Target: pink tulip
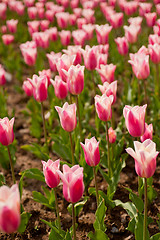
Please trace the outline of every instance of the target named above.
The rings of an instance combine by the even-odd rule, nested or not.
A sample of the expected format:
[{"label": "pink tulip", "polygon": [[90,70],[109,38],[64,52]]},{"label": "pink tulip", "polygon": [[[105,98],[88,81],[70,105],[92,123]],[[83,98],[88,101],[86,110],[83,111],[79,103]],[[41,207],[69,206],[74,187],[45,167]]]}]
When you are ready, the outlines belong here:
[{"label": "pink tulip", "polygon": [[110,20],[109,21],[112,27],[116,29],[117,28],[121,27],[123,24],[123,13],[115,13],[110,16]]},{"label": "pink tulip", "polygon": [[29,18],[33,20],[34,19],[36,18],[37,14],[37,8],[33,6],[34,7],[29,7],[27,10]]},{"label": "pink tulip", "polygon": [[2,25],[1,28],[1,30],[2,34],[8,33],[7,32],[7,26],[6,25]]},{"label": "pink tulip", "polygon": [[28,97],[29,95],[29,97],[33,95],[33,88],[30,82],[29,81],[25,81],[24,80],[23,85],[22,87],[25,92]]},{"label": "pink tulip", "polygon": [[14,138],[13,126],[14,122],[14,118],[13,118],[10,120],[6,117],[2,119],[0,117],[0,143],[5,146],[7,146],[11,144],[13,142]]},{"label": "pink tulip", "polygon": [[138,79],[145,79],[149,76],[150,72],[149,63],[149,55],[147,55],[144,53],[137,53],[133,54],[130,54],[130,58],[131,60],[127,61],[132,65],[132,69],[135,75]]},{"label": "pink tulip", "polygon": [[133,43],[137,42],[138,34],[140,33],[141,27],[138,25],[133,25],[133,24],[129,26],[124,26],[125,34],[125,36],[129,43]]},{"label": "pink tulip", "polygon": [[104,93],[102,96],[96,95],[95,98],[95,103],[96,111],[98,115],[99,118],[103,121],[107,121],[111,120],[112,115],[112,111],[111,106],[113,101],[113,97],[111,94],[108,98]]},{"label": "pink tulip", "polygon": [[59,27],[63,29],[66,28],[67,28],[69,21],[69,13],[67,12],[58,12],[60,13],[56,13],[56,15],[55,15],[57,19],[57,23]]},{"label": "pink tulip", "polygon": [[77,25],[78,29],[82,29],[82,26],[87,24],[87,20],[84,18],[77,18]]},{"label": "pink tulip", "polygon": [[50,79],[51,81],[51,70],[50,69],[44,70],[46,69],[43,70],[38,72],[39,76],[44,76],[44,74],[47,78],[48,84],[49,87],[51,83]]},{"label": "pink tulip", "polygon": [[61,42],[63,46],[68,46],[70,44],[71,36],[71,32],[67,30],[61,30],[63,31],[59,32],[59,37],[60,35]]},{"label": "pink tulip", "polygon": [[144,16],[146,12],[147,13],[150,13],[151,12],[152,4],[150,3],[139,3],[139,14],[140,16]]},{"label": "pink tulip", "polygon": [[[116,140],[116,133],[111,126],[108,130],[109,140],[109,141],[112,145]],[[106,135],[106,139],[107,141],[107,137]]]},{"label": "pink tulip", "polygon": [[40,24],[41,31],[44,31],[48,29],[49,27],[50,22],[47,20],[42,20],[41,19]]},{"label": "pink tulip", "polygon": [[96,27],[92,24],[84,24],[82,27],[82,31],[83,29],[86,33],[86,38],[87,40],[91,40],[93,37],[93,32],[95,28]]},{"label": "pink tulip", "polygon": [[9,34],[5,34],[3,35],[2,36],[2,40],[5,45],[7,45],[11,44],[14,40],[14,36]]},{"label": "pink tulip", "polygon": [[79,0],[71,0],[70,3],[70,5],[72,9],[77,8],[79,4]]},{"label": "pink tulip", "polygon": [[81,16],[82,12],[82,8],[75,8],[74,7],[73,12],[76,16],[78,18]]},{"label": "pink tulip", "polygon": [[51,22],[55,21],[54,20],[55,13],[54,9],[50,9],[52,10],[47,10],[45,13],[45,15],[46,19],[50,21]]},{"label": "pink tulip", "polygon": [[33,41],[35,41],[37,46],[41,47],[45,49],[49,47],[49,34],[46,30],[45,32],[37,32],[33,33],[32,37]]},{"label": "pink tulip", "polygon": [[99,69],[101,65],[106,65],[107,63],[108,58],[108,54],[102,54],[101,52],[99,55],[97,51],[97,57],[98,55],[97,60],[97,68]]},{"label": "pink tulip", "polygon": [[47,162],[43,161],[41,161],[43,165],[43,171],[45,178],[46,184],[51,188],[56,188],[60,181],[60,178],[57,172],[58,169],[59,171],[60,165],[60,160],[52,161],[50,158]]},{"label": "pink tulip", "polygon": [[135,106],[133,107],[126,105],[123,110],[123,114],[125,119],[125,123],[128,130],[131,136],[135,137],[139,137],[143,135],[145,130],[145,111],[146,113],[147,104],[146,104],[142,106]]},{"label": "pink tulip", "polygon": [[97,166],[99,164],[100,160],[99,145],[99,141],[98,143],[95,137],[90,138],[92,139],[85,139],[85,144],[81,143],[80,143],[84,151],[85,159],[86,163],[90,166]]},{"label": "pink tulip", "polygon": [[75,58],[73,64],[74,65],[76,66],[77,64],[81,64],[82,60],[81,55],[81,46],[78,45],[72,46],[73,45],[69,46],[68,45],[67,49],[63,49],[62,51],[66,54],[70,56],[73,55],[75,55]]},{"label": "pink tulip", "polygon": [[26,7],[32,7],[34,4],[35,0],[24,0],[24,3]]},{"label": "pink tulip", "polygon": [[33,97],[34,97],[36,101],[42,102],[46,100],[47,98],[48,92],[47,94],[48,85],[48,81],[46,75],[42,75],[38,77],[36,74],[34,74],[32,79],[28,78],[28,80],[31,84],[33,88]]},{"label": "pink tulip", "polygon": [[124,37],[119,37],[115,39],[115,41],[117,45],[119,54],[123,55],[127,55],[128,53],[129,48],[127,39]]},{"label": "pink tulip", "polygon": [[67,83],[62,80],[60,76],[55,76],[55,81],[51,80],[51,83],[54,87],[55,94],[57,98],[62,99],[66,98],[67,94],[68,94]]},{"label": "pink tulip", "polygon": [[75,103],[70,105],[66,102],[63,106],[62,108],[57,106],[55,106],[55,108],[59,115],[62,128],[66,131],[68,132],[72,132],[75,128],[77,123],[76,116],[76,105]]},{"label": "pink tulip", "polygon": [[105,45],[100,44],[96,46],[99,53],[107,54],[108,55],[109,48],[109,44],[105,44]]},{"label": "pink tulip", "polygon": [[40,21],[35,20],[33,21],[29,21],[27,22],[28,28],[28,30],[31,36],[33,36],[31,35],[35,32],[38,32],[39,31]]},{"label": "pink tulip", "polygon": [[81,93],[84,87],[84,68],[86,67],[79,65],[75,65],[77,66],[72,65],[71,66],[68,71],[64,70],[63,71],[67,78],[67,86],[70,93],[74,95],[77,95]]},{"label": "pink tulip", "polygon": [[143,142],[147,139],[151,139],[152,141],[153,129],[153,125],[152,124],[148,125],[149,124],[145,123],[145,130],[144,134],[140,137],[141,142]]},{"label": "pink tulip", "polygon": [[69,202],[74,203],[78,201],[79,201],[82,196],[84,191],[83,174],[83,168],[78,165],[76,165],[71,168],[68,165],[64,164],[63,167],[63,173],[59,171],[57,171],[60,177],[63,182],[63,194],[65,199]]},{"label": "pink tulip", "polygon": [[107,44],[108,42],[109,33],[111,32],[112,28],[112,26],[110,26],[107,24],[103,25],[99,25],[101,26],[97,25],[95,27],[97,36],[97,40],[99,44]]},{"label": "pink tulip", "polygon": [[124,11],[126,15],[130,15],[134,14],[137,10],[138,4],[136,1],[129,1],[131,2],[124,1]]},{"label": "pink tulip", "polygon": [[0,65],[0,86],[5,85],[6,82],[5,71],[3,68],[1,64]]},{"label": "pink tulip", "polygon": [[[24,15],[25,6],[24,6],[22,2],[19,1],[14,1],[16,2],[16,6],[15,10],[17,13],[17,14],[21,16]],[[17,3],[18,2],[18,5]]]},{"label": "pink tulip", "polygon": [[67,78],[63,71],[63,69],[67,71],[68,71],[71,65],[73,65],[76,56],[74,55],[69,56],[65,54],[63,54],[58,60],[56,64],[58,72],[63,81],[67,82]]},{"label": "pink tulip", "polygon": [[56,27],[51,27],[53,28],[48,28],[50,29],[46,30],[47,34],[48,32],[49,38],[51,41],[56,41],[58,37],[58,32]]},{"label": "pink tulip", "polygon": [[160,63],[160,45],[156,43],[154,45],[150,45],[149,43],[148,48],[150,56],[152,62],[156,64]]},{"label": "pink tulip", "polygon": [[75,14],[70,14],[69,17],[69,25],[74,26],[76,25],[77,18]]},{"label": "pink tulip", "polygon": [[148,139],[146,139],[143,143],[137,142],[139,141],[134,141],[134,145],[135,151],[131,148],[128,148],[126,149],[127,153],[133,157],[135,161],[135,168],[137,175],[144,178],[148,178],[152,177],[156,169],[156,158],[159,153],[159,152],[156,151],[156,145],[152,140]]},{"label": "pink tulip", "polygon": [[154,45],[155,43],[160,44],[160,36],[159,38],[158,34],[150,34],[148,39],[149,43],[149,44]]},{"label": "pink tulip", "polygon": [[113,81],[110,85],[108,82],[104,82],[103,85],[98,85],[99,88],[102,94],[104,94],[109,97],[111,95],[113,95],[113,100],[112,104],[114,104],[116,100],[117,85],[117,81]]},{"label": "pink tulip", "polygon": [[94,70],[97,66],[97,48],[98,47],[94,46],[92,48],[89,46],[87,44],[84,51],[83,49],[81,50],[82,52],[85,65],[85,67],[89,70]]},{"label": "pink tulip", "polygon": [[1,4],[0,2],[0,19],[3,19],[3,21],[6,17],[7,5],[6,4],[2,2]]},{"label": "pink tulip", "polygon": [[20,224],[20,218],[21,220],[20,213],[20,196],[18,186],[19,185],[15,184],[10,188],[9,187],[4,185],[0,187],[0,231],[4,232],[8,234],[15,232],[18,228]]},{"label": "pink tulip", "polygon": [[51,71],[56,72],[57,70],[57,69],[56,65],[59,58],[60,58],[62,54],[60,52],[58,53],[51,52],[50,54],[46,54],[47,58],[48,58],[49,64]]},{"label": "pink tulip", "polygon": [[155,12],[151,12],[153,13],[145,13],[145,15],[144,15],[146,19],[147,24],[149,27],[153,27],[155,24],[157,16]]},{"label": "pink tulip", "polygon": [[83,46],[85,43],[86,38],[87,40],[87,34],[84,30],[80,29],[76,30],[75,29],[72,33],[73,40],[75,45],[78,45]]},{"label": "pink tulip", "polygon": [[83,17],[86,19],[86,24],[90,24],[88,23],[94,24],[95,23],[94,10],[90,9],[83,9],[82,12]]},{"label": "pink tulip", "polygon": [[160,4],[157,4],[156,7],[156,11],[159,16],[160,14]]},{"label": "pink tulip", "polygon": [[6,22],[8,29],[11,33],[15,33],[17,30],[17,28],[18,20],[10,19],[12,20],[7,20]]},{"label": "pink tulip", "polygon": [[96,68],[97,71],[100,75],[102,83],[106,82],[110,83],[114,81],[114,74],[116,67],[117,66],[112,64],[106,65],[102,65],[104,64],[100,65],[100,69],[98,69]]},{"label": "pink tulip", "polygon": [[37,55],[37,50],[36,43],[33,41],[29,42],[28,40],[27,42],[20,45],[20,49],[22,54],[24,58],[25,63],[30,66],[34,65],[36,61]]},{"label": "pink tulip", "polygon": [[138,26],[136,25],[141,26],[141,24],[143,20],[143,18],[139,16],[135,17],[132,17],[128,19],[129,24],[131,25],[135,25]]}]

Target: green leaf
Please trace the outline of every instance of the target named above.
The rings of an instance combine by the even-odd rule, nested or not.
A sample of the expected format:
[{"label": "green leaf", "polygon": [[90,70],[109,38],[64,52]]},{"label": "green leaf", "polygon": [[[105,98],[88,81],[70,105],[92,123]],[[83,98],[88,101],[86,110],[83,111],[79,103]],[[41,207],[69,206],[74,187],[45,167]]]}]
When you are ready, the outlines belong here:
[{"label": "green leaf", "polygon": [[22,176],[24,173],[24,176],[31,179],[35,179],[40,181],[45,182],[45,179],[43,174],[39,169],[35,168],[33,168],[25,170],[20,173]]},{"label": "green leaf", "polygon": [[154,235],[149,239],[152,240],[159,240],[160,238],[160,233],[158,233]]},{"label": "green leaf", "polygon": [[52,149],[55,154],[60,157],[63,158],[63,159],[69,161],[70,163],[72,158],[71,155],[71,149],[64,144],[63,144],[59,142],[54,142],[52,146]]},{"label": "green leaf", "polygon": [[44,147],[42,147],[39,145],[35,143],[30,144],[32,145],[27,145],[27,144],[20,147],[23,149],[30,152],[40,159],[43,160],[47,161],[49,158],[49,156],[45,153],[43,152],[45,151]]},{"label": "green leaf", "polygon": [[129,223],[127,229],[127,230],[132,232],[133,234],[135,231],[135,226],[136,222],[135,218],[132,218]]},{"label": "green leaf", "polygon": [[25,230],[27,226],[29,220],[32,215],[33,214],[31,214],[27,212],[23,212],[21,215],[21,222],[19,227],[18,230],[19,233],[23,233]]},{"label": "green leaf", "polygon": [[94,234],[91,232],[88,234],[88,237],[92,240],[103,240],[101,239],[105,240],[109,240],[108,236],[101,230],[99,229],[97,229]]},{"label": "green leaf", "polygon": [[142,213],[142,212],[144,208],[144,204],[142,199],[138,197],[135,193],[133,193],[131,189],[127,188],[124,188],[130,192],[129,197],[129,198],[134,204],[139,212]]},{"label": "green leaf", "polygon": [[60,234],[60,233],[56,231],[56,228],[52,228],[51,232],[49,236],[49,240],[57,239],[58,240],[64,240],[64,239]]},{"label": "green leaf", "polygon": [[6,183],[5,178],[3,174],[0,174],[0,186],[4,185]]},{"label": "green leaf", "polygon": [[[135,239],[138,240],[142,240],[143,238],[143,229],[142,231],[143,227],[143,222],[144,218],[142,214],[138,214],[135,227]],[[147,236],[146,240],[149,240],[149,233],[147,228]]]},{"label": "green leaf", "polygon": [[135,206],[132,202],[128,202],[124,203],[123,202],[119,200],[114,200],[116,201],[112,201],[114,202],[116,206],[120,206],[127,211],[127,212],[132,219],[134,217],[137,216],[137,210]]},{"label": "green leaf", "polygon": [[41,193],[36,191],[34,191],[32,192],[33,196],[33,200],[42,204],[43,205],[44,205],[50,208],[50,209],[54,209],[53,205],[50,204],[48,199]]},{"label": "green leaf", "polygon": [[[85,196],[83,201],[75,203],[74,207],[75,209],[75,216],[77,216],[78,217],[80,213],[83,208],[83,207],[86,203],[89,197],[87,196]],[[72,204],[69,204],[67,208],[70,214],[72,215]]]},{"label": "green leaf", "polygon": [[106,229],[106,225],[105,227],[104,221],[106,214],[106,209],[107,209],[105,205],[105,201],[103,200],[102,200],[99,205],[98,207],[95,216],[96,214],[96,219],[93,225],[95,230],[99,230],[98,229],[103,231],[103,233]]}]

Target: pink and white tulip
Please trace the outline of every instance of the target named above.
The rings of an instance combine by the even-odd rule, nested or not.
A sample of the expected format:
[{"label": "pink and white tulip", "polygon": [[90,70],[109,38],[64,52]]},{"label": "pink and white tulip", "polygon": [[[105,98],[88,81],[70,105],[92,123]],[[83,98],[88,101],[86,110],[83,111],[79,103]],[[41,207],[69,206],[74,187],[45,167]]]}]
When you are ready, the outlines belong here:
[{"label": "pink and white tulip", "polygon": [[57,187],[60,181],[60,178],[58,172],[57,174],[57,170],[59,170],[60,166],[60,160],[52,161],[50,158],[47,162],[43,161],[41,161],[43,165],[43,171],[45,178],[46,183],[50,188],[54,188]]}]

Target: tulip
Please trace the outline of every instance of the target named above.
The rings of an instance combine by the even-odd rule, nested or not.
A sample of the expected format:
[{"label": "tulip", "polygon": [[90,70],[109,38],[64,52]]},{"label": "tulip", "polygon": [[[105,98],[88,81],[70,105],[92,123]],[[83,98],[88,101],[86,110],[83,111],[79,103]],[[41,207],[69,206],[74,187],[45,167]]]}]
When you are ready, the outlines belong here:
[{"label": "tulip", "polygon": [[68,132],[72,132],[75,128],[77,123],[76,116],[76,105],[75,103],[70,105],[66,102],[63,106],[62,108],[57,106],[55,106],[55,108],[59,115],[62,128],[66,131]]},{"label": "tulip", "polygon": [[59,171],[60,165],[60,160],[53,161],[49,159],[47,162],[43,161],[42,160],[43,167],[43,171],[45,178],[45,180],[47,184],[50,188],[56,188],[60,181],[60,178],[57,172],[58,169]]},{"label": "tulip", "polygon": [[106,65],[107,63],[108,58],[108,54],[99,53],[99,55],[97,50],[97,52],[97,68],[99,69],[101,65]]},{"label": "tulip", "polygon": [[48,31],[44,31],[46,32],[37,32],[33,33],[32,37],[33,41],[35,41],[37,45],[37,46],[41,47],[45,49],[49,47],[49,39],[50,35],[49,35]]},{"label": "tulip", "polygon": [[10,34],[5,34],[3,35],[2,36],[2,40],[5,45],[7,45],[11,44],[14,40],[14,36]]},{"label": "tulip", "polygon": [[119,54],[123,55],[127,55],[128,53],[129,48],[127,39],[124,37],[119,38],[121,37],[119,37],[115,39],[115,41],[117,45]]},{"label": "tulip", "polygon": [[87,38],[87,34],[84,30],[80,29],[76,30],[75,29],[72,33],[73,40],[75,45],[78,45],[83,46],[85,42],[85,41]]},{"label": "tulip", "polygon": [[19,191],[18,186],[19,185],[15,184],[10,188],[9,187],[4,185],[0,187],[0,231],[2,231],[8,234],[15,232],[18,228],[20,224],[20,218],[21,220],[20,213],[20,195]]},{"label": "tulip", "polygon": [[139,14],[140,16],[144,16],[146,12],[147,13],[150,13],[151,12],[152,4],[150,3],[139,3]]},{"label": "tulip", "polygon": [[71,66],[68,71],[68,72],[64,70],[63,71],[65,74],[67,78],[67,84],[69,92],[74,95],[77,95],[81,93],[84,87],[84,68],[86,67],[79,65],[75,65],[77,66],[72,65]]},{"label": "tulip", "polygon": [[14,33],[18,30],[17,29],[18,20],[10,19],[12,20],[8,20],[6,21],[8,29],[11,33]]},{"label": "tulip", "polygon": [[43,70],[38,72],[39,76],[45,75],[47,77],[48,85],[49,87],[51,83],[50,79],[51,81],[51,70],[50,69],[44,70],[46,69]]},{"label": "tulip", "polygon": [[145,129],[144,133],[140,138],[141,142],[143,142],[147,139],[151,139],[152,141],[153,129],[153,125],[152,124],[148,125],[149,124],[145,123]]},{"label": "tulip", "polygon": [[6,18],[7,4],[6,4],[2,2],[0,4],[0,19],[4,19],[3,20]]},{"label": "tulip", "polygon": [[132,17],[128,19],[129,24],[132,25],[141,26],[141,25],[143,18],[139,16],[137,17]]},{"label": "tulip", "polygon": [[35,32],[38,32],[39,30],[40,22],[36,20],[32,21],[28,21],[27,24],[28,26],[28,30],[31,36],[33,36],[31,35]]},{"label": "tulip", "polygon": [[77,18],[75,14],[70,14],[69,17],[69,25],[74,26],[76,25],[76,22]]},{"label": "tulip", "polygon": [[27,95],[28,96],[32,96],[33,94],[33,88],[30,82],[28,81],[24,81],[23,84],[22,89],[23,87],[23,89]]},{"label": "tulip", "polygon": [[56,72],[57,70],[56,64],[59,58],[60,58],[62,54],[60,52],[58,53],[54,53],[53,50],[50,54],[46,54],[47,58],[48,58],[49,64],[51,71]]},{"label": "tulip", "polygon": [[123,110],[123,114],[125,119],[125,123],[128,130],[130,134],[134,137],[139,137],[143,135],[145,130],[145,115],[147,104],[144,105],[139,107],[140,106],[135,106],[133,107],[126,105]]},{"label": "tulip", "polygon": [[84,18],[77,18],[77,26],[79,30],[82,29],[82,26],[87,24],[87,20]]},{"label": "tulip", "polygon": [[63,31],[59,32],[59,37],[60,35],[61,42],[63,46],[68,46],[70,44],[71,36],[71,32],[66,30],[61,30]]},{"label": "tulip", "polygon": [[112,82],[110,85],[108,82],[104,82],[103,85],[98,85],[99,88],[102,94],[105,94],[108,98],[111,94],[113,96],[113,100],[112,104],[114,104],[116,100],[117,85],[117,81]]},{"label": "tulip", "polygon": [[117,66],[112,64],[106,65],[101,64],[100,67],[100,69],[98,69],[96,68],[97,71],[100,75],[102,83],[106,82],[110,83],[114,81],[114,74],[116,67]]},{"label": "tulip", "polygon": [[95,103],[96,111],[98,115],[99,118],[103,121],[107,121],[111,120],[112,114],[111,106],[113,101],[113,97],[111,94],[108,98],[104,93],[102,96],[96,95],[95,98]]},{"label": "tulip", "polygon": [[40,27],[42,31],[44,31],[48,29],[49,27],[50,22],[47,20],[42,20],[40,23]]},{"label": "tulip", "polygon": [[133,24],[129,26],[125,26],[123,27],[125,31],[125,36],[129,43],[133,43],[137,42],[138,34],[140,33],[141,27],[138,25],[133,25]]},{"label": "tulip", "polygon": [[57,98],[62,99],[66,98],[67,94],[68,94],[67,83],[62,80],[60,76],[55,76],[55,81],[51,80],[51,83],[54,87],[55,94]]},{"label": "tulip", "polygon": [[47,9],[45,13],[44,13],[47,20],[50,20],[48,21],[53,22],[54,21],[55,11],[52,9],[48,10]]},{"label": "tulip", "polygon": [[155,171],[156,167],[156,158],[159,152],[156,151],[156,145],[152,140],[148,139],[146,139],[143,143],[137,142],[139,141],[134,141],[135,152],[132,148],[128,148],[126,149],[127,153],[133,157],[135,161],[135,168],[137,175],[144,178],[148,178],[152,177]]},{"label": "tulip", "polygon": [[103,25],[96,25],[95,28],[97,36],[97,40],[99,44],[107,44],[108,42],[109,33],[111,32],[112,28],[112,26],[110,26],[107,24]]},{"label": "tulip", "polygon": [[87,40],[91,40],[93,37],[93,32],[95,28],[96,27],[92,24],[84,24],[82,27],[82,31],[83,29],[86,33],[86,38]]},{"label": "tulip", "polygon": [[34,97],[36,101],[41,102],[45,101],[47,98],[48,92],[47,94],[48,84],[48,80],[46,75],[42,75],[38,76],[39,75],[34,74],[32,79],[28,78],[28,80],[32,86],[33,88],[33,97]]},{"label": "tulip", "polygon": [[149,43],[149,44],[154,45],[155,43],[160,44],[160,36],[159,38],[158,34],[150,34],[148,39]]},{"label": "tulip", "polygon": [[157,16],[155,12],[151,12],[153,13],[145,13],[145,15],[144,15],[146,19],[147,24],[149,27],[153,27],[155,24]]},{"label": "tulip", "polygon": [[37,14],[37,8],[33,6],[34,7],[29,7],[27,10],[29,18],[33,20],[34,19],[36,18]]},{"label": "tulip", "polygon": [[150,72],[149,63],[149,56],[143,53],[136,53],[134,54],[130,54],[130,56],[131,60],[127,61],[132,65],[132,69],[134,73],[138,79],[145,79],[149,76]]},{"label": "tulip", "polygon": [[[108,130],[109,140],[109,141],[111,144],[115,142],[116,140],[116,133],[111,126]],[[106,138],[107,138],[107,137],[106,136]]]},{"label": "tulip", "polygon": [[81,46],[77,45],[73,46],[68,46],[67,49],[63,49],[62,51],[66,54],[70,56],[73,55],[75,55],[75,60],[74,58],[73,65],[77,66],[75,65],[81,64],[82,60],[81,55]]},{"label": "tulip", "polygon": [[63,193],[64,197],[68,202],[75,203],[79,201],[82,196],[84,191],[83,174],[83,167],[81,167],[78,165],[76,165],[71,168],[68,165],[64,164],[63,167],[63,174],[61,171],[57,171],[60,177],[63,182]]},{"label": "tulip", "polygon": [[111,15],[109,21],[111,25],[114,29],[121,27],[123,24],[123,13],[115,13]]},{"label": "tulip", "polygon": [[137,10],[138,4],[136,1],[129,1],[131,2],[124,1],[124,11],[126,15],[130,15],[134,14]]},{"label": "tulip", "polygon": [[58,37],[58,31],[56,27],[53,27],[49,28],[46,32],[48,33],[50,41],[51,40],[52,41],[56,41]]},{"label": "tulip", "polygon": [[0,63],[0,86],[4,85],[6,82],[5,71]]},{"label": "tulip", "polygon": [[37,55],[37,50],[36,43],[33,41],[29,42],[28,40],[27,42],[20,45],[20,49],[22,54],[24,58],[25,63],[30,66],[34,65],[36,61]]},{"label": "tulip", "polygon": [[67,28],[69,20],[69,13],[67,12],[58,12],[60,13],[56,13],[56,15],[55,15],[57,19],[57,23],[59,27],[63,29],[66,28]]},{"label": "tulip", "polygon": [[1,28],[1,30],[2,34],[8,33],[7,32],[7,26],[6,25],[2,25]]},{"label": "tulip", "polygon": [[84,51],[83,49],[81,50],[83,55],[85,66],[88,70],[94,70],[96,68],[97,64],[97,50],[96,46],[93,46],[92,48],[89,46],[87,44]]},{"label": "tulip", "polygon": [[151,59],[152,62],[156,64],[160,63],[160,45],[157,43],[156,43],[153,45],[149,44],[148,47],[149,52]]},{"label": "tulip", "polygon": [[81,143],[80,143],[84,151],[86,163],[90,166],[97,166],[99,164],[100,160],[99,146],[99,142],[96,141],[95,137],[90,138],[92,139],[85,139],[85,144]]}]

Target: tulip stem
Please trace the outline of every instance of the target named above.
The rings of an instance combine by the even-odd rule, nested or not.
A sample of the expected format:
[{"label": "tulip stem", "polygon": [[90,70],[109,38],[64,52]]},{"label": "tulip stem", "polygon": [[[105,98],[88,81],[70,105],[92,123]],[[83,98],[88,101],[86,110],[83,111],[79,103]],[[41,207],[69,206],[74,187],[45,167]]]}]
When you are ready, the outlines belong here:
[{"label": "tulip stem", "polygon": [[138,104],[139,106],[141,101],[140,100],[141,93],[140,95],[140,81],[137,77],[138,89]]},{"label": "tulip stem", "polygon": [[48,149],[47,137],[46,126],[44,111],[44,106],[42,101],[41,104],[41,109],[43,124],[43,128],[45,140],[45,143]]},{"label": "tulip stem", "polygon": [[114,109],[112,105],[112,115],[111,124],[113,129],[115,129],[115,118]]},{"label": "tulip stem", "polygon": [[144,98],[146,105],[148,101],[147,96],[147,92],[146,79],[144,79]]},{"label": "tulip stem", "polygon": [[9,158],[10,164],[12,176],[12,179],[15,185],[16,181],[14,172],[13,161],[12,160],[10,150],[8,145],[7,147]]},{"label": "tulip stem", "polygon": [[110,148],[109,139],[108,128],[108,124],[106,121],[106,130],[107,140],[108,152],[107,156],[108,154],[108,172],[110,178],[111,176],[111,169],[110,156]]},{"label": "tulip stem", "polygon": [[155,87],[155,94],[158,95],[159,95],[159,64],[156,64],[156,74]]},{"label": "tulip stem", "polygon": [[79,102],[79,98],[77,94],[76,97],[76,102],[78,115],[79,125],[79,130],[81,143],[83,141],[82,136],[82,131],[81,120],[80,115]]},{"label": "tulip stem", "polygon": [[97,180],[96,169],[94,165],[93,167],[93,171],[95,183],[96,195],[97,205],[97,209],[99,205],[99,196],[98,191]]},{"label": "tulip stem", "polygon": [[74,203],[72,203],[72,217],[73,231],[73,240],[76,240],[76,221],[75,214]]},{"label": "tulip stem", "polygon": [[58,223],[58,227],[60,231],[61,229],[61,224],[59,212],[58,201],[57,197],[56,188],[53,188],[55,197],[55,201],[56,211]]},{"label": "tulip stem", "polygon": [[92,80],[94,89],[94,97],[96,94],[96,84],[94,76],[94,70],[91,71],[92,76]]},{"label": "tulip stem", "polygon": [[70,143],[71,147],[72,161],[72,167],[75,163],[74,158],[74,156],[73,144],[71,132],[69,132]]},{"label": "tulip stem", "polygon": [[144,178],[144,218],[143,233],[143,240],[146,240],[147,238],[147,178]]}]

